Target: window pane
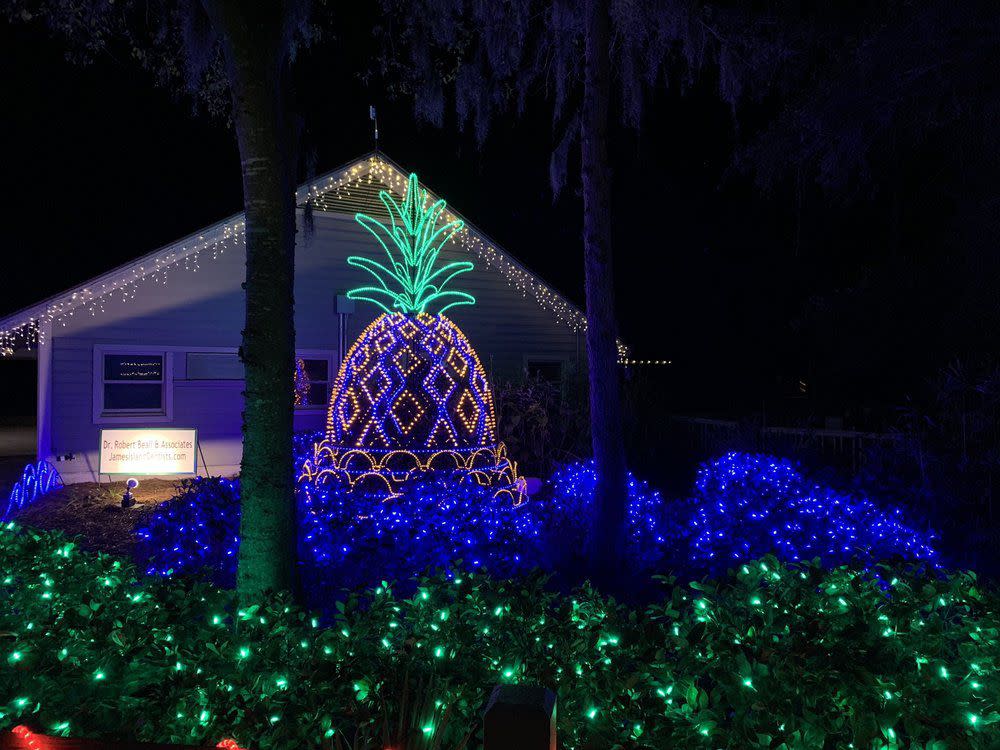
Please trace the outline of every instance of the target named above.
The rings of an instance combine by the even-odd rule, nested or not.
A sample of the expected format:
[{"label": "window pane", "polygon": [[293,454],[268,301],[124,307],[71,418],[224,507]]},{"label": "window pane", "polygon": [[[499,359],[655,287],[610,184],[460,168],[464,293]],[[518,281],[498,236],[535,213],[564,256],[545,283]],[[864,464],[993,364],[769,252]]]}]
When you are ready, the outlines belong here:
[{"label": "window pane", "polygon": [[306,379],[310,381],[326,381],[329,379],[328,374],[328,360],[324,359],[303,359],[305,374],[306,372]]},{"label": "window pane", "polygon": [[104,384],[104,410],[139,410],[158,411],[162,410],[162,384],[135,383]]},{"label": "window pane", "polygon": [[328,401],[328,385],[324,383],[310,383],[309,391],[304,396],[303,406],[326,406]]},{"label": "window pane", "polygon": [[538,378],[544,381],[552,383],[557,383],[561,381],[562,377],[562,363],[559,361],[550,361],[528,360],[527,367],[528,376],[532,378]]},{"label": "window pane", "polygon": [[163,355],[110,354],[104,354],[104,380],[154,381],[163,380]]},{"label": "window pane", "polygon": [[192,352],[187,354],[187,380],[244,380],[244,367],[237,354],[233,353],[198,353]]}]

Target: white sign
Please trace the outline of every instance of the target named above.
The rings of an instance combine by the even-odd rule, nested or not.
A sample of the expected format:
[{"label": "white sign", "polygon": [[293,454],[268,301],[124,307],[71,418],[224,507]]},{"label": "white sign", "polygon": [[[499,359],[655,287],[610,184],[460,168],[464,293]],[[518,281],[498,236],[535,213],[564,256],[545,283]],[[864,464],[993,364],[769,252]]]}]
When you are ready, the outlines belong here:
[{"label": "white sign", "polygon": [[105,474],[149,475],[196,474],[197,429],[149,428],[129,429],[101,429],[99,473]]}]

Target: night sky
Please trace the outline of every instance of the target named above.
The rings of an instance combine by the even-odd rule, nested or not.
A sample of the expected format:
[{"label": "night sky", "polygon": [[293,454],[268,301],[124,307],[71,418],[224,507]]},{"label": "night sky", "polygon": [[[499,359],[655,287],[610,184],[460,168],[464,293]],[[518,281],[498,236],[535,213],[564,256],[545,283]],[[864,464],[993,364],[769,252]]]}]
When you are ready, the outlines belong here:
[{"label": "night sky", "polygon": [[[799,192],[787,180],[764,194],[732,166],[733,152],[774,113],[765,104],[737,117],[714,94],[716,84],[709,72],[691,91],[654,96],[640,130],[615,127],[611,155],[615,176],[615,248],[621,335],[639,358],[671,358],[676,364],[660,377],[679,410],[718,414],[787,408],[814,415],[856,413],[860,404],[885,411],[900,402],[953,357],[988,348],[997,302],[980,281],[996,266],[963,256],[955,228],[963,207],[951,199],[955,175],[947,142],[932,142],[903,157],[908,198],[902,219],[904,258],[887,256],[888,204],[876,174],[873,189],[832,197],[807,179]],[[0,23],[0,61],[3,110],[0,126],[7,197],[2,204],[4,269],[0,276],[0,313],[10,313],[240,210],[240,175],[234,137],[224,124],[199,115],[186,100],[152,86],[147,76],[126,62],[105,58],[86,68],[66,63],[63,46],[38,27]],[[522,120],[499,123],[482,148],[451,123],[443,130],[414,125],[409,101],[388,101],[379,84],[363,84],[357,73],[373,65],[364,18],[337,43],[303,57],[298,64],[297,98],[318,149],[318,173],[328,171],[372,149],[368,104],[378,105],[382,149],[554,286],[582,305],[581,201],[572,184],[554,203],[547,166],[553,143],[550,112],[541,102]],[[808,398],[798,398],[798,380],[807,382]]]}]

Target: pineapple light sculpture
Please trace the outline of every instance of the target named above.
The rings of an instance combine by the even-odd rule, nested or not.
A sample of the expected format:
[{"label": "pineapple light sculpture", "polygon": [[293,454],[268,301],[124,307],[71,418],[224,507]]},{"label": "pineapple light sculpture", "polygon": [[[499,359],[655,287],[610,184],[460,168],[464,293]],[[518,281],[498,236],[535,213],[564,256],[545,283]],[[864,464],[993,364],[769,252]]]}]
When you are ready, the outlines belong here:
[{"label": "pineapple light sculpture", "polygon": [[[355,218],[375,238],[387,256],[387,264],[354,255],[347,262],[372,274],[376,283],[347,292],[350,299],[370,301],[384,312],[364,330],[343,359],[331,395],[325,439],[315,445],[313,458],[305,463],[301,477],[319,484],[338,481],[356,491],[388,497],[398,494],[405,483],[437,471],[491,488],[495,495],[508,495],[516,505],[524,500],[524,482],[497,437],[494,402],[488,379],[474,348],[455,323],[442,313],[451,307],[476,303],[471,294],[446,288],[451,279],[474,268],[470,261],[456,261],[437,266],[443,246],[464,226],[460,220],[446,220],[444,199],[431,204],[416,175],[411,173],[402,206],[385,190],[378,194],[389,215],[390,226],[360,212]],[[432,306],[440,306],[436,313],[428,312]]]}]

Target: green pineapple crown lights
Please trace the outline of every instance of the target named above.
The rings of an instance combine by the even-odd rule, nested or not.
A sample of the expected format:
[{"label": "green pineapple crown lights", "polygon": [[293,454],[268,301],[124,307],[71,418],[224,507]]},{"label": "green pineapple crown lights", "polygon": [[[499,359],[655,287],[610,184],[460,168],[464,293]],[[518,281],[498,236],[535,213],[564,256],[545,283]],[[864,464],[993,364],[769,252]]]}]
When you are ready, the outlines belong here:
[{"label": "green pineapple crown lights", "polygon": [[401,206],[386,190],[379,191],[379,198],[386,208],[391,222],[389,226],[361,212],[355,215],[356,221],[375,237],[388,256],[389,266],[362,256],[349,256],[347,262],[372,274],[378,284],[353,289],[347,292],[349,299],[370,301],[388,313],[416,314],[429,312],[429,306],[444,303],[437,311],[438,315],[456,305],[475,304],[475,298],[468,293],[444,288],[455,277],[474,268],[470,261],[456,261],[435,267],[442,248],[465,224],[460,220],[447,221],[437,226],[448,204],[442,199],[430,204],[427,191],[420,188],[416,174],[410,174],[406,193]]}]

